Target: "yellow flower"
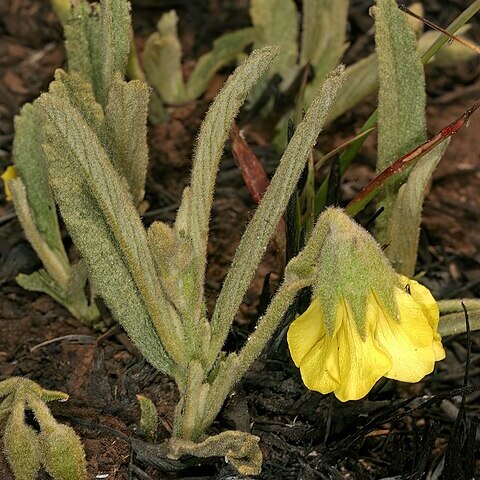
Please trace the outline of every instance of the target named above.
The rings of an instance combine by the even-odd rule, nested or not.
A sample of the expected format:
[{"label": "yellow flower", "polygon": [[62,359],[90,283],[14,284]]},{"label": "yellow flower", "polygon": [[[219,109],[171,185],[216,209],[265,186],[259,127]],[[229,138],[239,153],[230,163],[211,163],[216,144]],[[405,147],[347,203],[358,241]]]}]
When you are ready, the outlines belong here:
[{"label": "yellow flower", "polygon": [[373,237],[340,209],[333,208],[325,211],[320,217],[314,231],[318,238],[318,246],[304,258],[309,258],[305,265],[312,269],[313,301],[309,308],[291,324],[288,333],[288,344],[294,362],[300,368],[302,379],[308,388],[325,394],[333,392],[340,401],[356,400],[364,397],[382,376],[406,382],[416,382],[433,371],[435,362],[444,358],[445,354],[438,331],[439,313],[438,306],[429,290],[415,281],[397,274]]},{"label": "yellow flower", "polygon": [[11,191],[8,185],[8,181],[16,178],[17,176],[16,171],[14,166],[8,166],[4,172],[0,175],[0,177],[3,180],[4,184],[5,195],[6,201],[10,201],[12,200],[12,196]]}]

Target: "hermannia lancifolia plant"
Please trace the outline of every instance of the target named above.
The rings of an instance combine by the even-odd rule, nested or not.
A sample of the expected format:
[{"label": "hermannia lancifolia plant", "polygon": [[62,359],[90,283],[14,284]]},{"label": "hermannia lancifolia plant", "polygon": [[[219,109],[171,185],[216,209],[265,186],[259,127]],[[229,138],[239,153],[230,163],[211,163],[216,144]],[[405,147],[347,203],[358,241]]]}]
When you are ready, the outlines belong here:
[{"label": "hermannia lancifolia plant", "polygon": [[[63,14],[65,29],[68,75],[58,73],[61,86],[68,91],[77,108],[86,116],[114,166],[128,184],[134,202],[138,209],[143,197],[148,156],[146,138],[146,115],[149,98],[148,87],[141,81],[126,82],[123,78],[129,50],[130,16],[128,3],[107,0],[100,5],[78,2],[74,8],[65,10]],[[87,271],[82,260],[72,265],[68,257],[61,237],[53,195],[48,181],[43,148],[45,131],[42,126],[42,116],[38,101],[24,106],[15,120],[15,137],[13,146],[14,176],[19,177],[8,183],[18,217],[28,239],[43,263],[44,268],[29,275],[19,274],[16,281],[26,289],[48,293],[74,316],[87,323],[98,323],[100,314],[93,300],[94,288],[90,285],[91,295],[87,296],[85,289],[88,280]]]},{"label": "hermannia lancifolia plant", "polygon": [[[41,467],[47,471],[53,480],[87,480],[87,473],[85,455],[79,438],[71,427],[58,423],[52,415],[46,404],[51,401],[66,401],[69,396],[61,392],[47,390],[30,380],[18,377],[13,377],[0,382],[0,422],[5,425],[3,435],[4,450],[16,480],[35,480]],[[27,412],[32,412],[37,424],[35,429],[26,422]]]},{"label": "hermannia lancifolia plant", "polygon": [[[341,209],[328,209],[320,215],[302,251],[287,264],[281,284],[245,345],[238,352],[226,353],[222,349],[235,315],[296,185],[319,134],[328,119],[347,78],[343,66],[324,74],[284,153],[260,205],[247,226],[212,313],[207,311],[204,292],[209,225],[216,173],[233,120],[256,83],[276,60],[279,49],[270,45],[254,51],[230,77],[211,106],[202,125],[194,154],[190,185],[185,188],[174,225],[156,221],[146,230],[137,209],[143,195],[146,155],[146,88],[142,82],[125,83],[119,74],[128,51],[129,32],[114,21],[116,15],[128,19],[127,1],[105,0],[92,8],[82,1],[72,13],[70,28],[78,33],[74,40],[67,31],[67,49],[85,52],[73,56],[67,73],[59,69],[48,91],[33,104],[40,119],[41,155],[53,194],[69,232],[84,261],[94,288],[150,364],[175,380],[180,394],[168,447],[169,455],[224,456],[243,474],[258,474],[262,460],[257,437],[246,432],[228,431],[208,437],[208,431],[230,392],[262,351],[299,291],[310,286],[313,294],[311,307],[291,324],[288,339],[292,356],[309,388],[325,393],[333,392],[342,401],[363,398],[380,376],[414,382],[431,372],[444,353],[438,332],[439,308],[427,288],[395,272],[376,241]],[[414,50],[415,36],[405,32],[406,23],[393,0],[378,0],[376,13],[378,41],[395,38],[383,45],[384,60],[379,52],[379,76],[382,89],[382,67],[406,75],[406,56]],[[380,152],[381,161],[389,162],[425,138],[422,105],[411,109],[399,91],[398,111],[382,123],[394,147],[391,153]],[[408,202],[417,213],[431,163],[436,164],[441,148],[431,159],[424,158],[427,171],[415,188],[385,192],[389,202]],[[404,139],[403,123],[415,121],[413,136]],[[396,264],[407,255],[411,263],[411,250],[399,247]],[[418,83],[421,64],[417,61],[415,92],[424,85]],[[411,264],[400,271],[411,275]],[[386,143],[381,130],[379,143]],[[19,180],[9,183],[16,190]],[[398,129],[396,141],[391,129]],[[391,232],[388,225],[381,232]]]}]

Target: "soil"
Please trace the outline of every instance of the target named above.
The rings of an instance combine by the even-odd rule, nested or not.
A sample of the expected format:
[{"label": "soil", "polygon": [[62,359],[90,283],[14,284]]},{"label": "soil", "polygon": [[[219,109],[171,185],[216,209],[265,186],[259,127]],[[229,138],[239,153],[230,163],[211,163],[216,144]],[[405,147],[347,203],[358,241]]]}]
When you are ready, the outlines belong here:
[{"label": "soil", "polygon": [[[480,478],[478,418],[480,337],[472,333],[469,356],[466,335],[446,338],[447,359],[438,364],[435,372],[416,385],[380,382],[364,401],[344,403],[305,389],[281,338],[255,364],[227,402],[213,428],[218,431],[234,427],[260,436],[264,462],[261,479],[457,479]],[[155,445],[147,443],[139,426],[140,409],[135,396],[143,393],[154,401],[160,416],[157,445],[169,437],[178,393],[173,381],[149,367],[119,328],[104,336],[83,326],[46,295],[26,292],[15,283],[16,273],[34,271],[40,263],[24,238],[11,204],[0,198],[0,380],[21,374],[48,388],[68,392],[70,401],[50,406],[56,418],[74,427],[84,443],[90,478],[153,480],[167,478],[235,478],[235,472],[220,458],[192,467],[187,461],[178,473],[160,468]],[[425,203],[418,271],[425,271],[428,284],[437,298],[480,296],[480,149],[477,114],[469,126],[455,136],[436,173]],[[45,0],[0,0],[0,171],[10,164],[14,118],[21,106],[46,90],[56,68],[65,64],[61,26]],[[183,186],[187,183],[194,137],[211,99],[228,73],[227,69],[220,73],[203,99],[174,110],[168,124],[149,127],[151,163],[146,187],[150,208],[144,221],[173,220]],[[248,24],[248,1],[209,0],[200,9],[195,2],[140,0],[133,2],[135,37],[139,50],[161,14],[174,7],[179,11],[181,39],[187,61],[186,72],[219,34]],[[210,307],[215,300],[245,226],[255,206],[227,147],[220,169],[212,220],[207,283]],[[480,58],[445,70],[429,69],[427,77],[429,134],[433,134],[462,114],[480,95]],[[278,256],[271,246],[251,286],[229,338],[227,348],[237,349],[255,326],[265,275],[279,272]],[[350,26],[351,51],[347,63],[372,49],[370,0],[351,1]],[[368,99],[321,135],[321,149],[338,146],[359,128],[375,107],[375,99]],[[345,202],[372,176],[376,142],[371,138],[345,177],[342,189]],[[271,174],[278,159],[267,132],[245,125],[247,140]],[[471,1],[425,0],[426,16],[442,26],[450,23]],[[13,480],[5,458],[0,452],[0,480]],[[470,364],[469,391],[463,391],[467,355]],[[475,18],[472,36],[480,41],[479,21]],[[44,471],[39,478],[50,478]]]}]

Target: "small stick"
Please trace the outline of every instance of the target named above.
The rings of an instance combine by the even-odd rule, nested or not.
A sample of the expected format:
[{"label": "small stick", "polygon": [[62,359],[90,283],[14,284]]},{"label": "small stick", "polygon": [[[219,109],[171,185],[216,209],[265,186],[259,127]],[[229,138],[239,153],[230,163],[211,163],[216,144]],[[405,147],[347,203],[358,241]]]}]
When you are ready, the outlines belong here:
[{"label": "small stick", "polygon": [[404,5],[399,5],[398,8],[402,11],[422,22],[431,28],[438,31],[447,36],[451,39],[458,42],[466,47],[471,49],[478,54],[480,54],[480,46],[473,42],[469,40],[451,33],[446,30],[423,17],[418,15],[414,12]]},{"label": "small stick", "polygon": [[353,217],[361,211],[365,206],[378,192],[380,187],[384,185],[390,178],[404,170],[416,160],[428,153],[439,144],[459,131],[468,121],[471,116],[480,106],[480,100],[477,100],[473,105],[464,112],[464,114],[439,132],[434,137],[422,144],[393,163],[380,173],[354,197],[345,209],[347,213]]}]

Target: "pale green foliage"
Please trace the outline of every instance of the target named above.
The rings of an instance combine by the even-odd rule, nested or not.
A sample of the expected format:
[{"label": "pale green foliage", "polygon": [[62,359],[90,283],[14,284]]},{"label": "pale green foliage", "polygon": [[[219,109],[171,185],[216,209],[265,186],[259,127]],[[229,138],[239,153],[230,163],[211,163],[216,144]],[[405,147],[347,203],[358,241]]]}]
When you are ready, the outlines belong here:
[{"label": "pale green foliage", "polygon": [[304,168],[304,164],[298,158],[307,159],[335,101],[336,94],[341,88],[345,78],[343,68],[339,68],[326,80],[294,134],[283,155],[278,168],[261,202],[243,236],[217,302],[212,318],[212,332],[213,342],[211,354],[220,348],[226,337],[229,326],[239,306],[278,222],[286,207],[292,193],[286,186],[296,185]]},{"label": "pale green foliage", "polygon": [[253,25],[256,31],[256,46],[273,45],[278,46],[280,52],[269,70],[268,75],[271,76],[278,73],[284,79],[291,76],[293,67],[296,65],[298,57],[297,39],[298,35],[298,14],[294,0],[252,0],[250,10],[250,14]]},{"label": "pale green foliage", "polygon": [[[256,82],[269,66],[278,51],[274,48],[266,46],[263,50],[252,53],[248,61],[232,75],[210,108],[201,127],[198,142],[195,151],[191,179],[191,199],[184,197],[190,203],[189,207],[182,202],[181,210],[189,208],[190,212],[188,223],[184,222],[185,234],[191,238],[193,249],[197,257],[199,275],[203,279],[204,274],[210,212],[217,170],[223,151],[224,145],[228,137],[233,120],[250,91]],[[203,280],[200,287],[203,292]]]},{"label": "pale green foliage", "polygon": [[113,159],[118,146],[109,149],[92,109],[88,110],[77,98],[67,87],[74,80],[61,72],[50,88],[50,93],[41,96],[38,103],[42,110],[46,141],[44,146],[51,183],[64,220],[75,243],[85,260],[95,286],[109,308],[150,363],[175,379],[181,394],[175,418],[170,452],[225,456],[243,472],[255,472],[260,468],[261,455],[255,438],[238,432],[224,432],[220,438],[205,439],[204,432],[211,425],[230,391],[262,350],[298,291],[313,280],[290,275],[277,293],[251,340],[239,353],[226,356],[221,350],[236,310],[259,262],[276,225],[293,191],[310,152],[344,81],[342,68],[329,76],[296,131],[267,193],[246,232],[210,323],[207,319],[204,293],[206,250],[213,192],[218,165],[234,118],[254,84],[275,58],[276,48],[267,47],[253,53],[229,79],[209,110],[201,129],[194,157],[191,185],[185,189],[175,224],[171,227],[157,221],[145,232],[125,180],[119,174]]},{"label": "pale green foliage", "polygon": [[13,148],[13,155],[15,159],[15,167],[17,174],[23,181],[27,194],[27,200],[31,208],[31,215],[35,220],[38,231],[50,249],[56,251],[62,262],[67,262],[59,229],[53,196],[49,184],[41,147],[42,139],[42,132],[39,126],[42,118],[34,104],[27,104],[22,107],[21,113],[15,119],[15,130],[17,134],[14,139]]},{"label": "pale green foliage", "polygon": [[[381,171],[393,162],[426,140],[426,123],[425,108],[426,100],[424,71],[414,32],[394,0],[378,0],[374,10],[376,30],[376,47],[380,83],[379,92],[379,126],[377,171]],[[416,262],[422,208],[426,187],[447,146],[442,144],[419,161],[413,169],[403,174],[380,193],[378,204],[386,208],[378,221],[377,238],[387,245],[386,253],[399,273],[409,276],[413,276]],[[408,177],[408,182],[401,187],[401,183]]]},{"label": "pale green foliage", "polygon": [[[454,42],[446,45],[438,51],[430,61],[434,66],[443,68],[473,59],[478,55],[471,49],[466,47],[458,42]],[[419,49],[421,53],[425,52],[431,44],[433,44],[440,35],[436,32],[432,31],[428,31],[419,39]],[[469,31],[472,25],[471,24],[467,24],[457,30],[456,35],[466,39],[465,33]]]},{"label": "pale green foliage", "polygon": [[[314,75],[313,79],[306,87],[304,99],[304,106],[308,106],[325,77],[339,62],[348,45],[346,41],[347,17],[349,3],[348,0],[303,0],[303,22],[300,59],[301,66],[309,64],[313,67]],[[347,95],[343,90],[339,96],[339,101]]]},{"label": "pale green foliage", "polygon": [[212,50],[206,53],[200,57],[187,81],[183,80],[182,63],[182,48],[178,37],[177,26],[178,19],[176,12],[172,10],[162,16],[157,25],[157,30],[148,39],[144,47],[143,57],[146,79],[153,88],[150,118],[153,122],[166,120],[168,116],[162,104],[173,105],[194,100],[205,92],[211,80],[217,71],[224,66],[235,62],[238,56],[242,54],[246,46],[253,42],[253,28],[247,28],[223,35],[214,41]]},{"label": "pale green foliage", "polygon": [[438,331],[442,336],[455,335],[465,333],[466,329],[466,318],[464,308],[465,307],[468,313],[469,326],[471,331],[480,330],[480,299],[464,298],[463,299],[441,300],[438,303],[440,314],[440,319]]},{"label": "pale green foliage", "polygon": [[[165,331],[165,343],[175,338],[181,346],[181,332],[166,323],[170,316],[167,306],[161,301],[164,297],[154,271],[154,265],[148,249],[146,235],[125,181],[114,169],[106,151],[95,131],[88,125],[66,95],[60,95],[60,88],[53,93],[42,96],[37,100],[48,116],[46,128],[47,142],[45,147],[52,184],[63,215],[73,239],[82,253],[88,252],[85,258],[96,287],[116,317],[123,319],[122,323],[135,342],[139,342],[145,351],[153,352],[146,357],[158,368],[170,374],[170,366],[162,346],[156,339],[155,328]],[[150,305],[153,309],[151,321],[147,309]],[[111,232],[112,228],[118,237],[116,242]]]},{"label": "pale green foliage", "polygon": [[13,145],[14,164],[20,178],[10,181],[10,187],[15,208],[27,238],[43,263],[45,269],[29,275],[19,274],[16,281],[25,289],[45,292],[66,308],[76,317],[88,323],[95,321],[100,315],[95,305],[89,302],[84,292],[86,277],[82,278],[76,274],[77,270],[71,267],[62,242],[53,196],[47,179],[45,162],[41,148],[43,140],[43,132],[41,128],[41,117],[36,103],[25,105],[15,120],[16,133]]},{"label": "pale green foliage", "polygon": [[111,85],[116,74],[124,75],[130,44],[130,26],[129,3],[125,1],[111,0],[104,0],[99,4],[95,3],[91,5],[85,0],[78,0],[73,7],[69,18],[64,27],[68,66],[69,72],[78,74],[87,82],[93,85],[96,99],[103,107],[107,104]]},{"label": "pale green foliage", "polygon": [[52,426],[41,431],[39,437],[40,444],[43,451],[43,464],[47,472],[51,475],[54,480],[67,480],[87,478],[86,473],[85,454],[80,440],[72,428],[55,422]]},{"label": "pale green foliage", "polygon": [[258,446],[260,438],[240,431],[226,431],[217,435],[208,437],[204,441],[196,443],[188,440],[178,439],[174,439],[171,443],[171,450],[173,455],[180,456],[183,454],[188,454],[206,458],[214,456],[218,456],[220,451],[225,451],[229,461],[238,471],[240,475],[256,475],[260,474],[262,462],[262,454]]},{"label": "pale green foliage", "polygon": [[41,465],[41,450],[37,434],[33,428],[25,424],[25,406],[23,402],[19,401],[14,404],[5,427],[4,438],[4,445],[6,454],[12,471],[16,480],[34,480]]},{"label": "pale green foliage", "polygon": [[181,60],[182,60],[182,51],[180,42],[177,33],[177,24],[178,18],[175,11],[172,10],[162,16],[157,25],[157,32],[153,33],[148,39],[145,45],[144,54],[144,59],[146,78],[149,83],[154,86],[164,102],[173,103],[184,101],[186,95],[185,86],[183,80]]},{"label": "pale green foliage", "polygon": [[146,139],[146,124],[149,96],[148,88],[144,82],[136,81],[124,82],[118,73],[112,81],[108,103],[105,110],[105,116],[102,128],[105,137],[104,144],[115,169],[127,181],[135,206],[143,200],[148,159],[148,149]]},{"label": "pale green foliage", "polygon": [[145,396],[141,395],[137,395],[137,399],[140,405],[140,426],[143,432],[149,441],[155,441],[157,431],[158,421],[158,413],[155,405],[151,399]]},{"label": "pale green foliage", "polygon": [[236,60],[248,45],[252,43],[252,39],[255,31],[251,28],[244,28],[233,32],[224,34],[214,41],[212,50],[206,53],[199,58],[192,73],[188,79],[187,86],[188,97],[192,99],[198,98],[207,88],[215,73],[224,66],[229,64]]},{"label": "pale green foliage", "polygon": [[375,93],[378,88],[378,71],[376,54],[373,54],[347,67],[347,80],[344,88],[333,108],[329,120],[330,121],[334,120],[355,107],[358,103],[366,97]]},{"label": "pale green foliage", "polygon": [[[425,110],[426,100],[424,70],[417,48],[416,37],[404,14],[398,8],[395,0],[377,0],[377,7],[374,6],[376,50],[378,61],[379,83],[378,108],[378,141],[377,172],[380,172],[396,160],[426,140],[426,125]],[[393,204],[402,178],[397,178],[394,185],[390,185],[378,196],[378,204],[385,209],[378,222],[377,237],[381,243],[389,243],[387,223],[392,216]]]},{"label": "pale green foliage", "polygon": [[[35,480],[41,465],[45,468],[54,480],[87,480],[85,456],[80,440],[72,428],[58,423],[51,414],[45,402],[57,400],[64,401],[68,400],[68,395],[61,392],[45,390],[33,381],[17,377],[13,377],[0,383],[0,396],[3,400],[0,404],[0,421],[6,421],[4,436],[4,445],[6,455],[16,480]],[[27,410],[32,410],[40,428],[38,433],[25,423],[25,414]]]},{"label": "pale green foliage", "polygon": [[450,142],[449,140],[439,145],[419,160],[412,170],[405,184],[401,186],[394,201],[391,216],[388,221],[387,237],[391,240],[386,251],[397,272],[409,277],[414,277],[417,256],[422,208],[427,187],[437,166]]},{"label": "pale green foliage", "polygon": [[[146,120],[149,97],[148,87],[141,81],[126,82],[122,79],[129,48],[130,23],[128,2],[105,0],[99,5],[83,1],[77,2],[65,21],[66,6],[60,3],[56,6],[65,22],[66,47],[70,74],[59,70],[56,74],[57,81],[51,84],[51,92],[63,98],[67,98],[74,105],[82,119],[94,133],[105,150],[112,165],[126,181],[136,207],[143,199],[148,155],[146,137]],[[16,169],[20,178],[10,182],[15,207],[27,237],[41,259],[45,269],[30,275],[18,275],[17,282],[26,289],[45,292],[68,309],[76,317],[88,323],[98,320],[99,315],[97,307],[86,298],[85,291],[87,275],[83,262],[71,267],[61,239],[53,197],[47,179],[45,161],[41,147],[45,136],[37,101],[24,107],[15,122],[14,159]]]}]

